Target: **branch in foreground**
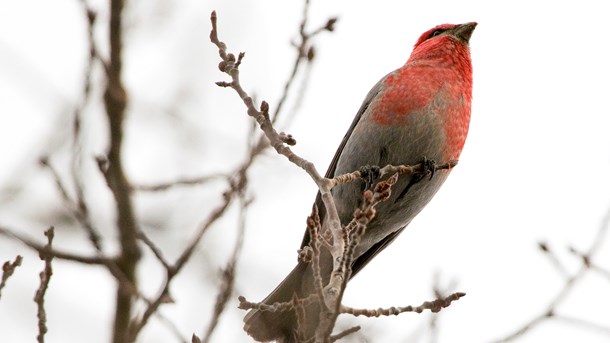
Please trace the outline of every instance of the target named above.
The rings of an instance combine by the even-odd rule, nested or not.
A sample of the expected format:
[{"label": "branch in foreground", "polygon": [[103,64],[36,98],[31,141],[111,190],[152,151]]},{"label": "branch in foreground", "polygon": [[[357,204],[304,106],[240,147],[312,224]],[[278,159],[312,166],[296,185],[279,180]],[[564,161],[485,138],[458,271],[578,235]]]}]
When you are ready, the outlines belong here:
[{"label": "branch in foreground", "polygon": [[19,255],[18,254],[13,262],[7,261],[3,264],[2,271],[3,269],[2,276],[0,283],[0,300],[1,298],[2,290],[5,286],[6,285],[6,281],[11,277],[15,270],[15,269],[21,265],[23,258]]},{"label": "branch in foreground", "polygon": [[53,273],[52,267],[51,263],[54,257],[49,251],[51,250],[54,236],[54,228],[52,227],[45,231],[45,235],[47,238],[47,243],[44,250],[39,252],[39,256],[41,260],[44,260],[45,264],[43,271],[39,274],[40,278],[40,285],[35,294],[34,300],[37,305],[38,330],[37,341],[40,343],[44,343],[44,336],[48,330],[46,324],[46,312],[44,306],[44,298],[50,282],[50,279]]},{"label": "branch in foreground", "polygon": [[372,309],[357,309],[346,306],[341,306],[341,313],[350,314],[354,316],[360,316],[373,317],[397,315],[406,312],[410,312],[421,313],[425,310],[429,310],[434,313],[440,312],[444,308],[449,307],[453,301],[457,301],[462,297],[466,295],[466,293],[460,292],[456,292],[446,297],[431,301],[427,301],[418,306],[395,307]]}]

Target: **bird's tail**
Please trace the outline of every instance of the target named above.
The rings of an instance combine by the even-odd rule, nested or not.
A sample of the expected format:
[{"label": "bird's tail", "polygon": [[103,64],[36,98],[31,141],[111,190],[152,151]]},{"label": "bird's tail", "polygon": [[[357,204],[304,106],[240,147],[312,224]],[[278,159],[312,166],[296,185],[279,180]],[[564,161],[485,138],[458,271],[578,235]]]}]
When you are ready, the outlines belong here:
[{"label": "bird's tail", "polygon": [[[254,309],[247,313],[244,319],[244,330],[257,341],[262,342],[266,342],[275,340],[284,343],[295,342],[296,316],[293,310],[287,311],[263,311]],[[308,269],[308,264],[300,261],[295,268],[290,273],[262,302],[269,305],[279,302],[290,302],[294,295],[302,297],[308,287],[304,286],[304,277]]]}]

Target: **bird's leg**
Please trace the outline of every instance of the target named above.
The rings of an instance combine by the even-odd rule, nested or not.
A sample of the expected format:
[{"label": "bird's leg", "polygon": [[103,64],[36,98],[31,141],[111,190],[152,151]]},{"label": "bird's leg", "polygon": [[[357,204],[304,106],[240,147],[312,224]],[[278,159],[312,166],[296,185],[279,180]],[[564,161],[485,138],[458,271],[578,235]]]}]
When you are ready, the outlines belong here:
[{"label": "bird's leg", "polygon": [[380,174],[380,167],[375,165],[367,165],[366,166],[362,166],[359,170],[361,177],[364,182],[362,186],[362,191],[373,188],[373,182],[377,180],[379,178]]}]

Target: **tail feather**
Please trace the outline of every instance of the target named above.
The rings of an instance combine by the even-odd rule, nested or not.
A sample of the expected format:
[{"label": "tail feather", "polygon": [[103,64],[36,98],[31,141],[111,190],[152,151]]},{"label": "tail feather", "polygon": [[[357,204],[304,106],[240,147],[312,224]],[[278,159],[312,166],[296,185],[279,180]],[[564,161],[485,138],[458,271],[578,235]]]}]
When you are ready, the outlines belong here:
[{"label": "tail feather", "polygon": [[[278,312],[262,311],[254,309],[249,312],[244,319],[244,330],[257,341],[262,342],[267,342],[275,340],[285,343],[294,342],[295,329],[296,325],[296,317],[294,311],[286,311]],[[270,305],[277,302],[286,302],[291,300],[294,294],[302,298],[305,290],[303,286],[304,276],[308,268],[306,263],[300,262],[291,272],[276,288],[268,297],[261,302]]]}]

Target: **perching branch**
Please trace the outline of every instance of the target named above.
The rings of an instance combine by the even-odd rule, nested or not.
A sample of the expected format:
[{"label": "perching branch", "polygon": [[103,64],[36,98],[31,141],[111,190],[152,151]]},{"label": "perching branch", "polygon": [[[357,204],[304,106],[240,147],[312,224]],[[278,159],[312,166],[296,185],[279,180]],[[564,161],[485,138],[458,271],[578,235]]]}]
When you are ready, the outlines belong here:
[{"label": "perching branch", "polygon": [[444,298],[439,298],[432,301],[427,301],[418,306],[392,307],[388,308],[368,309],[357,309],[346,306],[341,306],[341,313],[352,314],[350,315],[357,316],[375,317],[397,315],[402,313],[409,312],[421,313],[425,310],[429,310],[433,313],[438,313],[444,308],[449,307],[453,301],[456,301],[467,294],[460,292],[456,292]]}]

